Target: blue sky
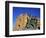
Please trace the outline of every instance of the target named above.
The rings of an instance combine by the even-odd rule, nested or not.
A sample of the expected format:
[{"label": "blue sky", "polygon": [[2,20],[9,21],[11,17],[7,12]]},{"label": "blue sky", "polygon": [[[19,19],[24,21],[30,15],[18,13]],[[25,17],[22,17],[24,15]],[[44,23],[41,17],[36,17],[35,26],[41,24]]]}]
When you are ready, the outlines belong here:
[{"label": "blue sky", "polygon": [[40,17],[40,8],[33,8],[21,7],[13,7],[13,24],[15,24],[16,20],[16,16],[18,16],[22,13],[25,13],[26,11],[26,13],[31,15],[34,16]]}]

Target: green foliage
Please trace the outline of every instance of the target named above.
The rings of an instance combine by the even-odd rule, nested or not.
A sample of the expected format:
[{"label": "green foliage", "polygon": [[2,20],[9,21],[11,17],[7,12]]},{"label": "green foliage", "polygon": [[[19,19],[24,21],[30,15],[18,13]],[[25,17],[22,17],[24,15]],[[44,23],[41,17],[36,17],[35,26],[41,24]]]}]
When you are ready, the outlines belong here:
[{"label": "green foliage", "polygon": [[32,28],[30,29],[35,29],[36,28],[37,20],[35,19],[28,19],[28,21],[26,27],[27,29]]}]

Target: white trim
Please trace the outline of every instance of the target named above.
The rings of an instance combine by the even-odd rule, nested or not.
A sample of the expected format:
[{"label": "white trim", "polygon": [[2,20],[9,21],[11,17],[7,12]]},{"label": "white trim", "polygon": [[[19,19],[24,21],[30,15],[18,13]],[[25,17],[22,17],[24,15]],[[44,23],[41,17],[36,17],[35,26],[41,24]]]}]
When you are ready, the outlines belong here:
[{"label": "white trim", "polygon": [[[9,33],[10,35],[14,35],[25,34],[34,34],[39,33],[43,33],[43,5],[36,5],[32,4],[34,5],[30,4],[24,4],[14,3],[10,3],[9,6]],[[26,31],[28,30],[22,31],[13,31],[13,14],[12,16],[13,12],[13,7],[22,7],[35,8],[40,8],[40,15],[41,13],[40,18],[40,22],[41,26],[40,24],[40,30],[32,30]]]}]

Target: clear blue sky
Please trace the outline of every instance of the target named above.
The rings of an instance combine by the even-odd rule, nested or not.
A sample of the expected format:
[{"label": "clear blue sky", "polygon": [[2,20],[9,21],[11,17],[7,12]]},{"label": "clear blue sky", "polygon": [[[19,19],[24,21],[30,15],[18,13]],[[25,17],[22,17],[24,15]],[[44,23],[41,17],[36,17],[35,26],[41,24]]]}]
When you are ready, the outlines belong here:
[{"label": "clear blue sky", "polygon": [[13,7],[13,24],[15,24],[16,20],[16,16],[18,16],[22,13],[25,13],[26,11],[26,13],[31,15],[34,16],[40,17],[40,8],[32,8],[20,7]]}]

